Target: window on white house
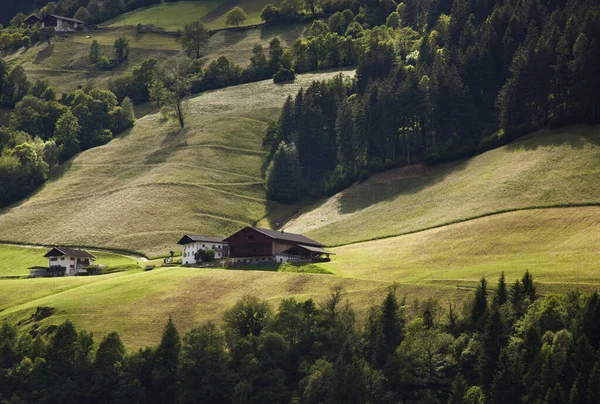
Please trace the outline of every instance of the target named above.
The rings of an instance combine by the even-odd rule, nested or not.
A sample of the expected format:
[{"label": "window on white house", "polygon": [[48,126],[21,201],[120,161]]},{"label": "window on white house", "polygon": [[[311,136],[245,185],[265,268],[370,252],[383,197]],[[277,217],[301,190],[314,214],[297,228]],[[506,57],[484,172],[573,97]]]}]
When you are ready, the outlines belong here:
[{"label": "window on white house", "polygon": [[212,245],[212,249],[215,249],[215,245]]},{"label": "window on white house", "polygon": [[61,256],[61,260],[64,261],[65,259],[64,255],[62,258]]}]

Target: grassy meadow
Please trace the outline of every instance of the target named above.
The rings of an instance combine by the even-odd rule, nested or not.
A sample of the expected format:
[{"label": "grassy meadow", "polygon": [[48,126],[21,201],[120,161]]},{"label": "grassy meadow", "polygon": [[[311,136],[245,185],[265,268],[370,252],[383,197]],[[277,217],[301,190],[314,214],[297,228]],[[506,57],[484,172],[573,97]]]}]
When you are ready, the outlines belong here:
[{"label": "grassy meadow", "polygon": [[265,220],[275,222],[289,215],[292,208],[266,201],[262,168],[264,156],[260,143],[268,121],[276,117],[286,97],[311,82],[333,76],[336,72],[301,75],[294,84],[276,85],[269,81],[248,84],[205,93],[188,101],[187,127],[181,131],[175,121],[162,122],[157,114],[139,119],[134,128],[107,144],[82,153],[66,164],[62,171],[52,178],[37,192],[28,198],[0,212],[0,240],[31,244],[92,245],[99,248],[120,249],[139,252],[151,257],[163,255],[177,247],[176,243],[183,233],[227,235],[246,225]]},{"label": "grassy meadow", "polygon": [[286,225],[287,231],[304,233],[328,245],[340,245],[408,233],[493,213],[526,208],[571,205],[600,204],[600,126],[577,126],[554,130],[542,131],[470,159],[431,167],[415,166],[388,171],[374,176],[365,182],[355,185],[324,201],[304,210],[305,212]]},{"label": "grassy meadow", "polygon": [[253,25],[261,23],[260,15],[264,6],[269,3],[278,4],[279,1],[270,2],[266,0],[241,0],[237,1],[215,0],[203,0],[199,1],[184,1],[164,3],[147,7],[140,8],[123,14],[100,25],[104,27],[118,27],[144,25],[153,25],[163,28],[168,31],[176,31],[187,24],[200,20],[210,29],[219,29],[227,27],[226,23],[226,13],[235,6],[241,7],[246,13],[248,18],[241,26]]},{"label": "grassy meadow", "polygon": [[527,270],[533,273],[537,282],[542,283],[542,289],[548,291],[564,291],[584,285],[596,289],[600,284],[600,207],[575,207],[570,208],[536,209],[511,212],[490,216],[407,235],[348,245],[332,249],[337,254],[330,264],[318,264],[340,276],[412,284],[453,286],[462,285],[474,285],[484,274],[493,284],[502,271],[512,280],[519,278]]},{"label": "grassy meadow", "polygon": [[199,1],[187,1],[163,3],[151,6],[141,8],[122,14],[115,18],[101,24],[101,26],[110,27],[137,26],[138,24],[147,25],[153,25],[163,28],[168,31],[176,31],[184,25],[196,21],[200,20],[223,3],[223,0],[203,0]]}]

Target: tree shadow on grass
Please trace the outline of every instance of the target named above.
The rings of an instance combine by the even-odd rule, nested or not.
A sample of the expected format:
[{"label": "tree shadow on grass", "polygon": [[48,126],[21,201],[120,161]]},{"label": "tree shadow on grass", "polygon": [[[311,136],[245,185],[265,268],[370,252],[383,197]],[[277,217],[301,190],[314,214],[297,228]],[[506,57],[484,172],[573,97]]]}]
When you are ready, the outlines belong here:
[{"label": "tree shadow on grass", "polygon": [[53,54],[54,48],[54,44],[52,44],[47,46],[43,49],[39,50],[37,55],[33,62],[32,62],[34,65],[41,64],[48,58]]},{"label": "tree shadow on grass", "polygon": [[306,23],[297,23],[292,25],[286,24],[266,25],[261,28],[261,32],[260,37],[263,41],[268,40],[274,37],[278,37],[286,42],[290,43],[297,39],[301,37],[309,25]]}]

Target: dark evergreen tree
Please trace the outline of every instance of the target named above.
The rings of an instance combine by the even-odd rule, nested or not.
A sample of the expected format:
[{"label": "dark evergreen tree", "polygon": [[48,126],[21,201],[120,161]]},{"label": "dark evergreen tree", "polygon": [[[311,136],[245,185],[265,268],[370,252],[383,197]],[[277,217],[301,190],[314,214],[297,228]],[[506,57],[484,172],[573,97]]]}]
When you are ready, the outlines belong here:
[{"label": "dark evergreen tree", "polygon": [[486,317],[488,309],[487,296],[487,282],[485,278],[486,277],[482,277],[478,286],[476,290],[472,305],[470,317],[471,323],[476,329],[482,327],[485,322]]},{"label": "dark evergreen tree", "polygon": [[267,170],[266,181],[267,193],[267,197],[272,200],[284,203],[291,203],[297,201],[303,190],[300,165],[296,148],[294,144],[288,144],[281,142]]},{"label": "dark evergreen tree", "polygon": [[152,376],[152,395],[148,397],[152,402],[163,403],[172,403],[176,401],[177,393],[179,358],[181,347],[181,339],[178,332],[173,323],[170,317],[164,329],[161,341],[156,350],[154,357],[154,364]]}]

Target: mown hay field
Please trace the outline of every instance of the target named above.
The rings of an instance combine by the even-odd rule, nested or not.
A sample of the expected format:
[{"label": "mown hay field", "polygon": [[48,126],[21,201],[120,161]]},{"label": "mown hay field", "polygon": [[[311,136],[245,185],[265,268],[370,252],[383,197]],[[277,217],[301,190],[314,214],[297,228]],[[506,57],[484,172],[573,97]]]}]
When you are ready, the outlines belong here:
[{"label": "mown hay field", "polygon": [[600,205],[600,126],[577,126],[554,130],[540,131],[517,141],[467,160],[430,167],[416,166],[393,170],[376,175],[361,184],[357,184],[310,208],[285,227],[290,231],[304,233],[329,245],[339,245],[404,234],[480,216],[511,210],[536,207],[548,207],[566,205]]},{"label": "mown hay field", "polygon": [[[0,211],[0,240],[32,244],[80,245],[139,252],[151,257],[165,255],[177,246],[176,242],[185,233],[227,235],[246,225],[267,221],[274,225],[297,208],[266,201],[262,168],[265,159],[260,142],[268,121],[277,117],[286,97],[313,81],[331,77],[339,72],[327,72],[302,75],[293,84],[277,85],[267,81],[237,86],[202,94],[189,100],[186,128],[181,130],[175,121],[163,122],[157,113],[138,120],[134,128],[107,144],[82,153],[66,164],[63,170],[27,199]],[[343,71],[348,76],[354,71]]]}]

